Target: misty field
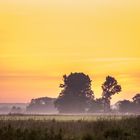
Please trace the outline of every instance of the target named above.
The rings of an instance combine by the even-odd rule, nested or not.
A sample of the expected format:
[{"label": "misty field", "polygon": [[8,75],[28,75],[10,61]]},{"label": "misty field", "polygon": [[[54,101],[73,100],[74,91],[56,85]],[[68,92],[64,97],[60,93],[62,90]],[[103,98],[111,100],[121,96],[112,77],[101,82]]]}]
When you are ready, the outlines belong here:
[{"label": "misty field", "polygon": [[116,115],[118,116],[105,115],[101,116],[97,115],[4,115],[6,116],[2,115],[0,117],[0,140],[139,140],[140,138],[140,116],[126,116]]}]

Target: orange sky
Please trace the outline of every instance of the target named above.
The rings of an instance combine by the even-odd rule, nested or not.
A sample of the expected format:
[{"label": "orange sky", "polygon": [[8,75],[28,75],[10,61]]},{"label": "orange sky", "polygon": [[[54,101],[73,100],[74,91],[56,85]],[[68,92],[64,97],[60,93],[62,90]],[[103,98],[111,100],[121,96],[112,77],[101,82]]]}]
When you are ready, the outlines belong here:
[{"label": "orange sky", "polygon": [[2,0],[0,2],[0,102],[29,102],[31,98],[46,96],[57,97],[60,91],[59,84],[62,83],[62,78],[63,74],[68,74],[71,72],[84,72],[90,76],[93,81],[92,83],[96,98],[101,96],[101,85],[104,81],[107,75],[111,75],[115,77],[122,86],[123,91],[119,95],[115,95],[112,100],[113,103],[119,100],[126,98],[131,99],[136,93],[140,92],[140,85],[139,87],[140,79],[140,0],[116,0],[118,1],[107,0],[49,0]]}]

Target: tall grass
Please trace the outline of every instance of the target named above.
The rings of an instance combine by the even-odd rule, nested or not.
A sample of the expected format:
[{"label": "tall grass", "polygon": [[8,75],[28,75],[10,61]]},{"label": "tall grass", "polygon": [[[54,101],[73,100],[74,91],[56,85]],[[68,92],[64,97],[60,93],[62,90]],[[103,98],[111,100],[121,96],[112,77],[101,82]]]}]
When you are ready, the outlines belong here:
[{"label": "tall grass", "polygon": [[[12,119],[8,118],[8,120],[5,115],[5,119],[0,118],[0,140],[140,140],[140,118],[139,116],[131,117],[124,117],[117,119],[115,117],[111,117],[107,119],[106,116],[104,119],[103,117],[91,120],[80,118],[80,120],[78,116],[74,116],[75,118],[78,117],[78,119],[69,119],[57,120],[55,117],[50,119],[35,119],[31,118],[27,119],[25,116],[25,119],[17,119],[19,118],[15,116],[11,116],[13,117]],[[16,119],[13,118],[16,117]],[[67,116],[62,116],[65,117]]]}]

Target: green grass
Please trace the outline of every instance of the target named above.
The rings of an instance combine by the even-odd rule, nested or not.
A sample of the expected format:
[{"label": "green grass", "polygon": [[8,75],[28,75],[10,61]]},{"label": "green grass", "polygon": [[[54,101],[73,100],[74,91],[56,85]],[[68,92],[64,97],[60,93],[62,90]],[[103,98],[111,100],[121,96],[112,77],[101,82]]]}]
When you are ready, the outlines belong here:
[{"label": "green grass", "polygon": [[0,140],[139,140],[140,138],[140,117],[138,116],[96,116],[68,115],[49,115],[45,116],[45,115],[40,116],[42,115],[35,116],[28,115],[24,116],[0,116]]}]

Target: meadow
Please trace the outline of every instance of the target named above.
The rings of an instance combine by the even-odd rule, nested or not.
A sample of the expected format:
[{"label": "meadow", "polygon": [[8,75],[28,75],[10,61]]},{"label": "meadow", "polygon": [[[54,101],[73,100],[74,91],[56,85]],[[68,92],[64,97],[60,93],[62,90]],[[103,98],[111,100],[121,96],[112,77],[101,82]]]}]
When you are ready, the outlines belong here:
[{"label": "meadow", "polygon": [[140,116],[136,116],[132,115],[133,116],[111,115],[1,115],[0,118],[0,140],[139,140],[140,138]]}]

